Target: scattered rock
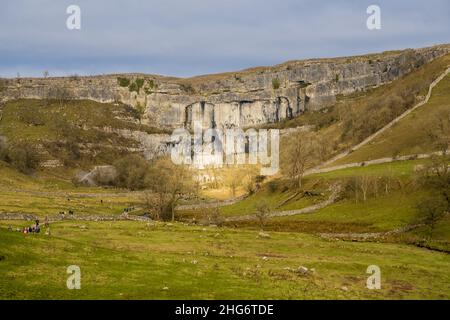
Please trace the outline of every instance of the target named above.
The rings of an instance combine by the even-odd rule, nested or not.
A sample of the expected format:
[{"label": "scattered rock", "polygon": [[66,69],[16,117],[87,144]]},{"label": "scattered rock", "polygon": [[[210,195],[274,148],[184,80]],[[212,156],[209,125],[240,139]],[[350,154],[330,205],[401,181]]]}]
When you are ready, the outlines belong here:
[{"label": "scattered rock", "polygon": [[346,286],[342,286],[341,289],[341,290],[346,291],[348,291],[348,288]]},{"label": "scattered rock", "polygon": [[163,287],[162,290],[169,290],[169,288],[167,287]]},{"label": "scattered rock", "polygon": [[305,266],[300,266],[297,270],[297,271],[300,275],[304,275],[308,274],[308,268],[304,267]]},{"label": "scattered rock", "polygon": [[267,233],[263,232],[259,232],[258,237],[259,238],[269,239],[272,237]]}]

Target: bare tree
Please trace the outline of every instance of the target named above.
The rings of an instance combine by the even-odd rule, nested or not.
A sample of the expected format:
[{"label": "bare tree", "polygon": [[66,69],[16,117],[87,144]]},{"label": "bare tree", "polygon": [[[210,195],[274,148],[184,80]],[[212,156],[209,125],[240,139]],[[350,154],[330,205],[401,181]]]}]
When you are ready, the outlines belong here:
[{"label": "bare tree", "polygon": [[157,194],[155,194],[149,190],[148,190],[143,193],[143,205],[144,209],[150,213],[153,220],[160,220],[160,210],[158,210],[159,206],[158,205],[158,199],[156,195]]},{"label": "bare tree", "polygon": [[292,179],[297,188],[302,188],[302,181],[305,171],[317,161],[317,155],[313,135],[303,132],[296,132],[290,136],[285,140],[283,145],[285,149],[282,158],[282,169],[286,175]]},{"label": "bare tree", "polygon": [[437,223],[445,217],[450,211],[450,155],[444,154],[446,155],[432,157],[431,162],[426,167],[421,178],[423,186],[427,188],[427,190],[431,191],[431,195],[419,204],[418,208],[419,214],[419,218],[423,223],[429,227],[429,233],[430,239],[433,235],[433,232]]},{"label": "bare tree", "polygon": [[256,206],[256,210],[255,214],[258,220],[261,230],[263,230],[264,227],[268,218],[269,218],[271,211],[270,205],[266,201],[262,201]]},{"label": "bare tree", "polygon": [[433,233],[435,229],[438,222],[441,221],[446,214],[447,205],[445,201],[440,197],[433,197],[425,200],[420,203],[418,207],[419,215],[419,220],[423,223],[428,227],[429,237],[431,238],[433,237]]},{"label": "bare tree", "polygon": [[358,178],[358,184],[363,196],[363,201],[365,202],[367,199],[367,195],[370,187],[372,183],[372,181],[371,177],[367,175],[364,175]]},{"label": "bare tree", "polygon": [[61,86],[55,85],[57,86],[52,86],[47,93],[47,103],[51,100],[55,100],[59,103],[60,107],[64,107],[62,106],[68,101],[72,99],[73,97],[71,93],[67,88]]},{"label": "bare tree", "polygon": [[432,124],[427,127],[427,133],[431,141],[435,147],[444,154],[446,154],[450,147],[450,112],[447,110],[443,110],[432,120]]},{"label": "bare tree", "polygon": [[436,194],[440,196],[447,204],[447,211],[450,211],[450,155],[444,155],[442,156],[438,156],[432,157],[431,163],[427,165],[424,171],[423,182],[425,186],[432,190]]},{"label": "bare tree", "polygon": [[213,209],[212,207],[212,210],[209,219],[211,223],[218,226],[222,226],[224,220],[221,214],[220,209],[218,201]]},{"label": "bare tree", "polygon": [[175,208],[179,201],[183,196],[191,193],[194,189],[194,183],[191,172],[187,167],[179,165],[174,165],[168,158],[157,160],[150,170],[147,180],[148,187],[155,193],[157,199],[156,203],[159,213],[159,217],[165,220],[175,220]]},{"label": "bare tree", "polygon": [[237,168],[235,172],[235,170],[231,170],[228,174],[226,179],[226,183],[230,190],[232,197],[236,197],[237,190],[242,184],[242,172],[239,170]]},{"label": "bare tree", "polygon": [[391,166],[389,166],[389,167],[382,178],[382,180],[384,184],[384,190],[386,195],[388,195],[389,194],[392,187],[392,182],[394,179],[394,172]]}]

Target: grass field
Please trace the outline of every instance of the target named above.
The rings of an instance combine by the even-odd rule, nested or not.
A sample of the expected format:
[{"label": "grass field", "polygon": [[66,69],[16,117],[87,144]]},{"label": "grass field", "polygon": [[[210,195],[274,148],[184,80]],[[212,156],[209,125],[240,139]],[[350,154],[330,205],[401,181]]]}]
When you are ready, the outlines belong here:
[{"label": "grass field", "polygon": [[[2,245],[0,249],[0,297],[4,299],[75,299],[90,298],[127,299],[303,299],[319,298],[338,299],[380,299],[387,298],[400,299],[411,298],[450,299],[450,255],[399,244],[363,243],[324,240],[314,236],[296,233],[271,233],[271,239],[258,239],[256,231],[235,230],[226,228],[196,227],[179,224],[153,224],[149,226],[135,222],[87,223],[64,222],[51,225],[51,235],[27,235],[6,230],[7,222],[1,222],[0,237]],[[379,265],[382,273],[382,290],[368,290],[366,286],[366,270],[369,265]],[[66,285],[66,268],[70,265],[78,265],[81,269],[81,290],[67,290]],[[315,273],[303,275],[289,269],[297,270],[299,266],[315,269]]]}]

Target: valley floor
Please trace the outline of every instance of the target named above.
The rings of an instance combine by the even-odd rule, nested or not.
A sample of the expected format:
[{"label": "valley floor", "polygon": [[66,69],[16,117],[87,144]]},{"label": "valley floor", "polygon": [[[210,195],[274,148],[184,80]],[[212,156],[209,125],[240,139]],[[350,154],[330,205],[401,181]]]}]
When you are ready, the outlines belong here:
[{"label": "valley floor", "polygon": [[[24,234],[6,229],[9,224],[22,226],[24,222],[13,222],[1,221],[0,226],[0,298],[7,299],[264,299],[450,299],[450,255],[402,244],[349,242],[323,239],[313,235],[283,232],[270,232],[270,238],[258,238],[258,231],[224,228],[190,226],[180,223],[98,222],[62,222],[51,224],[51,235],[39,234]],[[65,283],[69,276],[65,271],[69,265],[78,265],[81,270],[81,290],[68,290]],[[370,264],[381,268],[381,290],[370,290],[366,288],[366,280],[371,275],[365,272]],[[309,269],[305,274],[298,271],[300,265]]]}]

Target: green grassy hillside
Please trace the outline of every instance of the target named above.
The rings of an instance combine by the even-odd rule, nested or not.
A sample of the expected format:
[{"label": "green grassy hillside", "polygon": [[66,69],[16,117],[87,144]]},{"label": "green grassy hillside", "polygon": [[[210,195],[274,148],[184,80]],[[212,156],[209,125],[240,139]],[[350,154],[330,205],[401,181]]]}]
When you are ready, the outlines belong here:
[{"label": "green grassy hillside", "polygon": [[450,139],[450,75],[447,75],[433,90],[432,95],[428,103],[414,111],[392,127],[375,138],[373,141],[347,156],[329,165],[336,165],[355,162],[359,162],[387,157],[393,157],[401,155],[407,155],[427,153],[440,150],[436,136]]},{"label": "green grassy hillside", "polygon": [[137,118],[136,109],[120,104],[106,104],[85,100],[67,100],[69,101],[21,99],[7,102],[0,107],[0,135],[7,139],[8,144],[20,144],[27,143],[37,147],[42,161],[57,159],[66,167],[83,167],[88,168],[96,164],[110,164],[113,160],[127,152],[127,148],[135,148],[139,146],[135,140],[125,138],[113,131],[123,129],[144,131],[150,133],[159,133],[163,131],[145,125],[139,124]]}]

